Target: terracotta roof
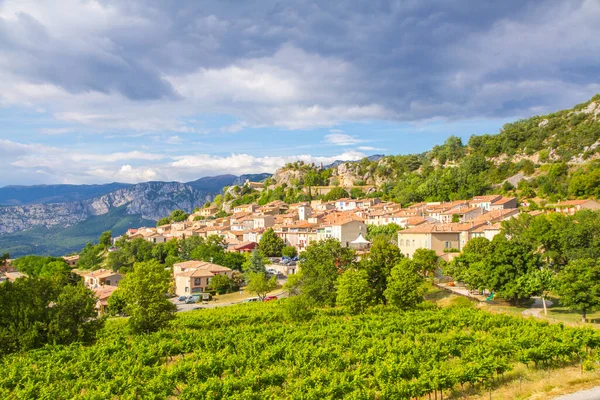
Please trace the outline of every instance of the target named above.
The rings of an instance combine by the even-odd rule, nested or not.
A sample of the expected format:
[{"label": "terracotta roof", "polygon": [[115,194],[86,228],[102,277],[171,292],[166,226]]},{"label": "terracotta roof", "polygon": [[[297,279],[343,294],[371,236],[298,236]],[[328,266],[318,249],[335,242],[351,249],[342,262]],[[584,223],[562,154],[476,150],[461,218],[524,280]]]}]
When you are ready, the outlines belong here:
[{"label": "terracotta roof", "polygon": [[549,207],[564,207],[581,205],[591,201],[596,201],[591,199],[586,199],[588,200],[572,200],[562,201],[556,204],[546,205]]},{"label": "terracotta roof", "polygon": [[514,200],[516,200],[516,198],[514,197],[502,197],[502,198],[492,202],[492,204],[497,205],[504,204]]},{"label": "terracotta roof", "polygon": [[[232,270],[229,268],[208,262],[193,260],[184,262],[175,264],[174,263],[174,267],[177,266],[181,268],[183,265],[183,268],[188,269],[199,270],[213,272],[228,272]],[[185,273],[190,272],[186,271]]]},{"label": "terracotta roof", "polygon": [[113,271],[105,269],[100,269],[98,270],[85,273],[82,273],[82,276],[86,277],[101,278],[102,278],[118,274],[117,272],[113,272]]}]

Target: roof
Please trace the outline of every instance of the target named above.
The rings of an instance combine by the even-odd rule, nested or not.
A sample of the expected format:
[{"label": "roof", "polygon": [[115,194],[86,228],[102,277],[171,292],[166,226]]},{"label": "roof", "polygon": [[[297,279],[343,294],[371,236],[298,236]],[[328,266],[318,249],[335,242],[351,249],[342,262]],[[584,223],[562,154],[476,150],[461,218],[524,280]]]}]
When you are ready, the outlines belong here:
[{"label": "roof", "polygon": [[502,198],[492,202],[492,204],[497,205],[499,205],[507,203],[511,201],[516,200],[516,198],[514,197],[502,197]]},{"label": "roof", "polygon": [[[190,269],[196,271],[207,271],[212,273],[225,272],[229,272],[232,270],[223,266],[203,261],[192,260],[184,262],[175,264],[174,263],[174,267],[177,266],[181,268]],[[177,275],[186,274],[193,271],[185,271]]]},{"label": "roof", "polygon": [[119,274],[110,270],[104,269],[100,269],[86,273],[82,273],[82,276],[87,277],[99,278],[103,278],[114,275],[115,275]]},{"label": "roof", "polygon": [[247,241],[238,244],[234,246],[233,247],[234,250],[239,250],[247,248],[255,248],[257,245],[257,243],[253,241]]},{"label": "roof", "polygon": [[439,224],[435,224],[425,223],[427,224],[422,224],[397,232],[400,234],[419,234],[442,233],[458,233],[466,231],[472,230],[482,224],[468,223],[461,223]]},{"label": "roof", "polygon": [[370,244],[371,242],[367,240],[363,237],[362,233],[359,233],[358,238],[351,242],[353,244]]},{"label": "roof", "polygon": [[556,204],[546,205],[549,207],[564,207],[581,205],[590,202],[590,201],[595,202],[595,200],[591,199],[586,199],[584,200],[572,200],[562,201]]}]

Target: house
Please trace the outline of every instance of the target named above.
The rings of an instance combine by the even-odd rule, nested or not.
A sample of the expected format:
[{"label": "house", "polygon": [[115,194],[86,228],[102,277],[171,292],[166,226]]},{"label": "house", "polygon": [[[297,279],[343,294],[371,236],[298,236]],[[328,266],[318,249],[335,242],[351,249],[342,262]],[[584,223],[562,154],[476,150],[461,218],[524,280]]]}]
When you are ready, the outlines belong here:
[{"label": "house", "polygon": [[487,196],[477,196],[472,199],[469,203],[471,207],[479,207],[484,209],[488,211],[490,211],[493,202],[498,201],[503,197],[499,195],[489,195]]},{"label": "house", "polygon": [[234,214],[239,213],[251,213],[255,212],[258,206],[255,204],[244,204],[246,205],[241,205],[235,206],[233,210]]},{"label": "house", "polygon": [[66,261],[69,266],[74,267],[77,263],[79,259],[79,255],[78,254],[74,254],[76,255],[66,256],[61,257]]},{"label": "house", "polygon": [[100,270],[93,271],[86,273],[82,274],[84,281],[85,286],[92,289],[104,286],[112,286],[117,287],[119,281],[123,279],[123,276],[119,273],[104,269],[98,269]]},{"label": "house", "polygon": [[265,229],[271,227],[275,224],[275,217],[272,215],[261,215],[253,217],[253,225],[251,229]]},{"label": "house", "polygon": [[5,280],[12,282],[20,278],[25,278],[29,276],[25,274],[17,271],[14,272],[8,272],[4,273]]},{"label": "house", "polygon": [[[460,205],[460,206],[452,208],[446,211],[441,212],[439,218],[440,222],[444,223],[459,222],[466,222],[474,219],[478,216],[484,214],[485,209],[481,207],[477,207],[471,208],[466,205]],[[453,220],[458,217],[458,222]]]},{"label": "house", "polygon": [[297,210],[298,216],[301,221],[305,221],[309,219],[310,218],[312,214],[312,210],[311,206],[307,204],[303,204],[303,205],[298,206]]},{"label": "house", "polygon": [[173,270],[175,282],[175,291],[178,296],[184,296],[196,293],[206,292],[209,285],[213,277],[217,275],[225,275],[231,278],[233,273],[232,269],[208,262],[198,261],[191,260],[173,265]]},{"label": "house", "polygon": [[97,299],[96,303],[95,308],[99,315],[104,314],[108,312],[108,300],[109,298],[117,288],[116,286],[102,286],[91,289],[95,294]]},{"label": "house", "polygon": [[443,254],[445,250],[454,249],[460,250],[460,231],[457,230],[455,224],[437,224],[427,223],[403,230],[398,232],[398,246],[401,252],[408,257],[412,257],[418,248],[423,248],[436,251],[438,255]]},{"label": "house", "polygon": [[347,218],[345,219],[334,220],[331,222],[327,222],[317,229],[317,240],[325,240],[330,238],[334,238],[341,242],[343,247],[348,247],[351,242],[358,238],[359,234],[367,232],[367,227],[363,220],[352,218]]},{"label": "house", "polygon": [[250,253],[258,247],[258,243],[251,241],[247,241],[240,243],[233,246],[228,250],[231,252],[246,253]]},{"label": "house", "polygon": [[196,213],[193,214],[197,214],[200,216],[207,218],[207,217],[211,217],[218,213],[218,211],[219,211],[217,207],[213,205],[201,209]]},{"label": "house", "polygon": [[547,205],[546,208],[550,209],[556,212],[565,214],[572,215],[581,210],[587,209],[588,210],[596,210],[600,209],[600,203],[594,200],[589,199],[587,200],[572,200],[559,202],[556,204],[551,205]]},{"label": "house", "polygon": [[492,203],[490,209],[493,210],[514,209],[516,209],[518,205],[517,201],[515,197],[503,197],[493,202]]}]

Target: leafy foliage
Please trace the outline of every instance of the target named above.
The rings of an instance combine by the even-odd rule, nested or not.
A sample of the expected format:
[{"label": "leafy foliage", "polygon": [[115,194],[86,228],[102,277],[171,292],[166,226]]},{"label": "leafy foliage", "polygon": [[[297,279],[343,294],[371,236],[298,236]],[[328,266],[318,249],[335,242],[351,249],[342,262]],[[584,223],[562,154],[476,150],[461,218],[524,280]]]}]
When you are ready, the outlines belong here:
[{"label": "leafy foliage", "polygon": [[400,309],[411,309],[423,301],[424,290],[422,285],[423,281],[416,271],[416,267],[411,260],[405,259],[392,268],[390,277],[388,279],[388,285],[384,292],[384,294],[389,304]]},{"label": "leafy foliage", "polygon": [[263,234],[260,240],[259,244],[259,248],[262,253],[268,257],[279,257],[282,255],[282,251],[285,245],[283,239],[277,236],[277,235],[272,228],[268,228]]},{"label": "leafy foliage", "polygon": [[170,291],[172,279],[170,272],[155,260],[144,262],[136,263],[132,271],[121,281],[117,290],[125,301],[125,311],[130,317],[128,322],[132,331],[136,333],[147,333],[156,331],[166,326],[169,321],[174,318],[176,306],[165,297]]},{"label": "leafy foliage", "polygon": [[342,247],[340,242],[335,239],[329,239],[319,242],[312,242],[301,255],[300,261],[301,275],[300,280],[302,293],[317,305],[334,305],[336,298],[336,284],[338,275],[347,268],[354,262],[354,250]]},{"label": "leafy foliage", "polygon": [[372,302],[372,289],[370,288],[368,276],[366,271],[350,268],[338,277],[337,288],[337,293],[336,304],[341,307],[346,309],[353,313],[363,312]]},{"label": "leafy foliage", "polygon": [[250,304],[182,313],[176,317],[169,329],[146,335],[127,335],[126,320],[121,319],[108,321],[106,329],[94,345],[53,346],[0,359],[0,398],[46,398],[59,399],[84,397],[95,398],[163,398],[178,397],[182,399],[217,398],[360,398],[399,399],[434,397],[434,391],[457,389],[463,384],[485,386],[519,362],[551,367],[597,359],[600,332],[548,324],[537,320],[490,314],[472,308],[397,310],[392,307],[377,307],[355,317],[338,309],[311,310],[302,306],[305,300],[301,296],[272,303]]}]

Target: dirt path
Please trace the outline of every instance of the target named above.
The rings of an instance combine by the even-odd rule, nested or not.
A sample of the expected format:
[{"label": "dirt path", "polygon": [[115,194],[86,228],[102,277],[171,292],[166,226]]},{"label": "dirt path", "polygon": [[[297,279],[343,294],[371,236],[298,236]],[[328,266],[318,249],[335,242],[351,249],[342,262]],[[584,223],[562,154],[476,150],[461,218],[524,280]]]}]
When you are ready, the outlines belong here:
[{"label": "dirt path", "polygon": [[[541,318],[541,314],[543,311],[543,303],[541,298],[535,298],[531,308],[528,309],[523,311],[522,314],[528,316],[530,315],[536,317]],[[552,301],[548,300],[546,300],[546,307],[548,308],[552,305]]]}]

